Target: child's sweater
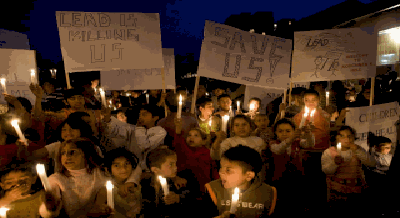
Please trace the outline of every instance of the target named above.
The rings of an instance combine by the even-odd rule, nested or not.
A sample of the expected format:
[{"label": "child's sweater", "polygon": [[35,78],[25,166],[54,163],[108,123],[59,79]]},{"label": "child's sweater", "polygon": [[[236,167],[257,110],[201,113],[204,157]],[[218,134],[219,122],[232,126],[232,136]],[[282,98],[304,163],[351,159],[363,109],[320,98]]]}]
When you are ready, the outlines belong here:
[{"label": "child's sweater", "polygon": [[[100,189],[105,186],[106,182],[106,178],[100,170],[99,168],[95,168],[91,174],[87,173],[86,169],[76,170],[70,170],[71,177],[67,177],[59,173],[55,173],[49,177],[49,182],[53,192],[56,198],[61,199],[61,206],[65,211],[66,215],[70,217],[77,217],[84,216],[93,208],[96,196]],[[47,211],[44,204],[42,204],[40,211],[42,217],[54,217],[60,214],[60,209],[55,212],[51,213]]]},{"label": "child's sweater", "polygon": [[216,160],[220,160],[224,152],[230,148],[238,146],[240,144],[247,146],[254,149],[260,153],[261,156],[261,151],[266,148],[266,143],[260,137],[252,136],[247,137],[243,138],[236,136],[234,137],[225,139],[225,140],[221,142],[220,147],[219,149],[211,148],[211,155],[212,159]]},{"label": "child's sweater", "polygon": [[42,198],[44,194],[44,191],[40,191],[33,194],[29,197],[25,199],[18,200],[13,202],[8,206],[6,206],[12,209],[8,211],[7,212],[7,217],[10,218],[35,218],[40,217],[39,212],[39,208],[42,202]]}]

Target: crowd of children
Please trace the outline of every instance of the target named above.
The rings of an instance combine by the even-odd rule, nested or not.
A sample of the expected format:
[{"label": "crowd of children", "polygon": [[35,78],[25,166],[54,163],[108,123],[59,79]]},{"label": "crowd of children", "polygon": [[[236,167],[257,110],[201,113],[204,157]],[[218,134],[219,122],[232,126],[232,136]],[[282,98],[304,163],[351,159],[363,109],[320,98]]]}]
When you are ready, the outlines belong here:
[{"label": "crowd of children", "polygon": [[[388,181],[387,176],[393,157],[394,143],[386,137],[369,135],[369,152],[355,143],[357,133],[352,127],[343,125],[346,114],[346,109],[337,111],[325,106],[324,85],[315,84],[315,90],[293,90],[294,104],[287,108],[284,102],[276,112],[276,120],[262,111],[260,98],[252,98],[249,102],[252,106],[249,111],[239,110],[224,89],[217,88],[211,98],[203,85],[197,97],[195,111],[191,114],[186,106],[191,99],[184,87],[168,93],[153,90],[143,94],[132,92],[125,96],[114,91],[109,106],[93,107],[100,97],[96,95],[96,83],[88,99],[86,90],[77,88],[68,90],[63,94],[64,104],[58,111],[48,110],[57,106],[46,101],[43,105],[54,105],[49,108],[42,106],[43,90],[40,85],[30,85],[31,91],[36,97],[34,109],[27,99],[4,94],[10,110],[0,116],[1,166],[0,191],[0,208],[8,208],[7,217],[122,217],[257,217],[322,216],[350,214],[357,216],[369,199],[378,199],[382,187]],[[36,163],[45,163],[50,188],[44,190],[35,170]],[[20,140],[18,133],[11,125],[11,119],[18,119],[21,130],[27,140]],[[106,187],[106,181],[112,181],[114,205],[110,204]],[[304,105],[314,116],[304,117],[305,112]],[[374,205],[384,206],[386,201],[380,201]],[[183,104],[179,103],[179,96],[183,97]]]}]

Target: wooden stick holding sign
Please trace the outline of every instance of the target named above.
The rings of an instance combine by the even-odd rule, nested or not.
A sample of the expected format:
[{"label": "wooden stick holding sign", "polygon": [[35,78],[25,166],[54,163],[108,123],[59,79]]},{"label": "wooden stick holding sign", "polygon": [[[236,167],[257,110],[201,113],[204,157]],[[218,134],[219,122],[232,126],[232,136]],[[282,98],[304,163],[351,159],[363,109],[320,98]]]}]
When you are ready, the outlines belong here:
[{"label": "wooden stick holding sign", "polygon": [[[287,91],[285,88],[284,93],[284,94],[283,98],[282,103],[286,105],[287,95]],[[285,116],[285,110],[281,111],[281,118],[282,120]]]},{"label": "wooden stick holding sign", "polygon": [[290,106],[291,105],[292,97],[291,95],[293,83],[291,81],[290,83],[289,96],[289,101],[288,106]]},{"label": "wooden stick holding sign", "polygon": [[[166,92],[165,85],[165,75],[164,68],[161,68],[162,84],[162,91],[165,95]],[[166,118],[168,113],[167,111],[167,107],[164,99],[164,108],[165,112],[165,116]]]},{"label": "wooden stick holding sign", "polygon": [[199,84],[200,80],[200,76],[198,75],[196,75],[196,79],[194,91],[192,98],[191,111],[192,114],[195,114],[195,107],[196,99],[197,91]]},{"label": "wooden stick holding sign", "polygon": [[67,89],[71,89],[70,79],[69,76],[69,72],[65,72],[66,81],[67,85]]},{"label": "wooden stick holding sign", "polygon": [[374,92],[375,81],[375,77],[373,77],[371,78],[371,82],[370,97],[370,106],[374,105],[373,104]]}]

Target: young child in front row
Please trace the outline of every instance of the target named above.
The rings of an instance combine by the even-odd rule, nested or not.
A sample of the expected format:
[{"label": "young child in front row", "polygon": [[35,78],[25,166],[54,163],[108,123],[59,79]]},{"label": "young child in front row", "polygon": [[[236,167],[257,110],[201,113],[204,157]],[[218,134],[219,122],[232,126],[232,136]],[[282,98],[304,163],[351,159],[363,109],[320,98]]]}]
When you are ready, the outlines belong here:
[{"label": "young child in front row", "polygon": [[42,202],[42,198],[44,195],[44,191],[35,191],[34,185],[37,180],[37,176],[32,170],[32,166],[28,164],[23,164],[15,161],[9,164],[6,169],[1,171],[1,180],[0,185],[2,189],[1,194],[0,203],[0,207],[5,207],[10,209],[7,213],[7,217],[12,218],[20,217],[29,218],[34,218],[39,217],[39,208]]},{"label": "young child in front row", "polygon": [[[142,214],[146,217],[182,217],[182,214],[188,214],[190,211],[190,206],[193,205],[188,202],[190,199],[190,194],[188,189],[183,187],[178,188],[173,184],[177,174],[177,168],[176,164],[177,160],[177,156],[175,152],[167,148],[160,147],[155,149],[148,154],[147,161],[148,167],[150,168],[152,173],[141,180],[142,192]],[[165,195],[160,183],[159,176],[160,176],[166,179],[167,187],[169,194]]]},{"label": "young child in front row", "polygon": [[51,191],[47,192],[44,202],[39,209],[41,216],[45,218],[50,217],[86,217],[106,215],[111,214],[111,208],[106,205],[106,196],[100,194],[106,191],[100,192],[101,189],[105,189],[106,179],[104,174],[100,170],[101,159],[96,150],[96,148],[91,140],[83,138],[69,140],[62,143],[60,150],[60,154],[56,161],[61,162],[60,167],[56,172],[49,177],[49,182],[51,187]]},{"label": "young child in front row", "polygon": [[275,207],[277,196],[277,192],[275,188],[259,181],[256,176],[261,169],[262,162],[260,154],[255,150],[246,146],[239,145],[236,147],[231,148],[224,153],[221,159],[220,178],[205,185],[207,192],[204,198],[204,209],[205,213],[203,217],[217,217],[221,218],[230,216],[230,212],[232,196],[235,188],[240,188],[240,193],[238,203],[235,213],[236,217],[265,217],[271,215],[273,212]]},{"label": "young child in front row", "polygon": [[140,184],[134,183],[134,186],[128,187],[127,193],[121,192],[127,184],[129,178],[134,176],[134,170],[137,169],[137,159],[132,152],[129,151],[125,148],[121,147],[112,150],[106,153],[105,160],[105,166],[112,177],[114,186],[117,190],[114,192],[115,212],[114,217],[117,218],[132,217],[136,217],[140,213],[141,207],[141,188]]}]

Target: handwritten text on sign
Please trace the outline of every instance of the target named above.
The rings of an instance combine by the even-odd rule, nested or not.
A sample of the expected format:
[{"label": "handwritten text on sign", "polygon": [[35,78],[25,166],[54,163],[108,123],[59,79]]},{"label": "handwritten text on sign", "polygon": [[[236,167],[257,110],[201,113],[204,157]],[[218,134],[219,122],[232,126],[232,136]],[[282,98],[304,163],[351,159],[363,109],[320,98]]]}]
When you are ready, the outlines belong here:
[{"label": "handwritten text on sign", "polygon": [[387,103],[388,104],[375,105],[367,107],[350,108],[350,111],[346,117],[346,125],[354,127],[357,133],[357,138],[359,139],[355,142],[368,150],[367,146],[367,142],[368,132],[370,131],[378,136],[383,136],[388,138],[395,142],[397,134],[396,129],[395,123],[399,119],[400,111],[399,106],[397,102]]},{"label": "handwritten text on sign", "polygon": [[[31,103],[33,106],[35,103],[36,98],[35,95],[30,91],[29,84],[30,83],[20,82],[16,82],[12,83],[7,83],[6,86],[7,93],[16,97],[23,97],[28,99]],[[6,102],[3,95],[1,95],[0,98],[0,104],[6,104]],[[4,91],[1,87],[0,89],[2,94]]]},{"label": "handwritten text on sign", "polygon": [[160,23],[159,14],[129,13],[62,12],[56,12],[58,29],[59,29],[62,53],[65,61],[65,67],[68,72],[122,69],[139,69],[162,68]]},{"label": "handwritten text on sign", "polygon": [[291,78],[291,82],[308,81],[344,80],[349,79],[362,78],[374,76],[376,71],[376,37],[360,29],[334,29],[330,30],[301,32],[295,32],[295,39]]},{"label": "handwritten text on sign", "polygon": [[282,88],[286,88],[289,77],[291,49],[291,40],[270,36],[246,32],[226,25],[214,23],[210,21],[206,21],[205,28],[205,37],[202,45],[198,75],[241,84],[257,85]]}]

